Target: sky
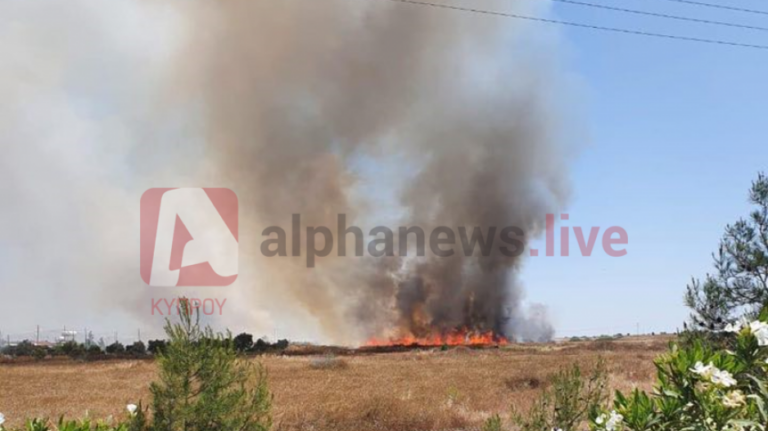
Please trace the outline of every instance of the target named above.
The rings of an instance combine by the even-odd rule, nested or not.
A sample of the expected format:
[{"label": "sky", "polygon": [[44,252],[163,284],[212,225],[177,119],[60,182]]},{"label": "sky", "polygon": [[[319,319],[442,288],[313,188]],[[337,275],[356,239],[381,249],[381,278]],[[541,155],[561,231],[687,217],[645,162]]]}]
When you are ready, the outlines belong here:
[{"label": "sky", "polygon": [[[702,277],[713,268],[711,254],[716,249],[724,227],[751,211],[746,192],[759,171],[768,169],[768,122],[764,121],[768,96],[768,55],[762,51],[569,28],[563,28],[562,34],[568,48],[567,67],[581,80],[588,142],[573,167],[569,226],[597,227],[622,226],[628,233],[627,256],[614,258],[599,252],[590,257],[531,257],[522,275],[530,300],[548,304],[560,335],[631,333],[676,330],[689,314],[681,301],[686,284],[694,277]],[[567,4],[554,4],[554,15],[564,20],[689,36],[768,44],[768,34],[759,31],[735,30],[589,9]],[[658,0],[603,0],[599,3],[657,12],[766,26],[765,16],[716,10]],[[728,1],[729,5],[757,9],[765,6],[761,1]]]},{"label": "sky", "polygon": [[[610,226],[620,226],[628,232],[627,256],[608,257],[598,246],[591,257],[578,256],[572,235],[570,257],[528,257],[520,274],[529,302],[546,304],[559,336],[675,331],[689,315],[681,299],[690,277],[702,277],[712,269],[712,257],[725,226],[748,213],[747,190],[759,171],[768,169],[768,124],[765,120],[767,92],[768,51],[654,38],[528,22],[529,28],[559,38],[558,67],[571,83],[569,113],[580,122],[574,129],[578,149],[571,164],[571,198],[565,210],[570,216],[563,226],[599,227],[601,233]],[[109,76],[93,74],[94,67],[54,97],[42,99],[47,108],[25,107],[45,114],[50,121],[68,122],[63,98],[73,96],[99,123],[111,121],[111,114],[129,112],[128,127],[148,121],[132,103],[151,94],[148,78],[136,75],[129,66],[141,62],[148,77],[171,48],[153,41],[171,39],[173,19],[136,11],[128,0],[115,3],[120,12],[95,21],[113,30],[111,39],[98,41],[99,52],[125,51],[120,61],[107,64]],[[0,291],[6,299],[10,290],[29,312],[13,314],[14,304],[0,302],[0,331],[30,337],[36,322],[48,329],[65,325],[101,327],[106,338],[116,330],[130,339],[140,325],[117,310],[99,310],[98,316],[83,316],[83,310],[75,309],[70,321],[33,315],[31,291],[19,290],[2,275],[12,273],[26,258],[9,240],[0,244]],[[651,18],[554,2],[549,17],[568,21],[696,37],[768,44],[768,33]],[[712,9],[662,0],[594,0],[603,4],[709,19],[768,26],[765,16]],[[24,45],[30,41],[1,20],[0,29],[20,38],[5,37],[0,50],[22,65],[43,60],[44,85],[56,86],[55,59]],[[97,126],[74,118],[78,128],[61,143],[78,146],[81,141],[105,139],[121,142],[144,138],[118,128],[104,137]],[[78,298],[78,293],[49,284],[38,288],[55,298]],[[728,0],[730,4],[756,9],[766,8],[760,0]],[[109,105],[89,104],[90,93],[107,94],[114,103]],[[516,20],[455,11],[477,20],[510,20],[510,26],[521,24]],[[280,336],[286,325],[277,322],[266,331],[271,336]],[[24,136],[36,139],[46,131],[28,126]],[[78,176],[83,167],[75,163],[61,175]],[[121,172],[109,172],[110,178],[125,182],[132,178]],[[0,70],[0,90],[14,88]],[[88,43],[93,40],[87,28],[75,35]],[[60,159],[66,156],[46,146],[49,157]],[[142,28],[154,29],[135,40],[133,33]],[[13,201],[22,213],[30,201]],[[537,239],[530,246],[543,250],[543,239]],[[70,244],[59,242],[50,249],[56,252]],[[133,43],[152,48],[138,54]],[[81,59],[85,63],[99,63],[99,56]],[[483,0],[459,3],[479,7]],[[160,17],[145,26],[148,15]],[[54,183],[44,185],[60,195]],[[376,169],[361,163],[362,172]]]}]

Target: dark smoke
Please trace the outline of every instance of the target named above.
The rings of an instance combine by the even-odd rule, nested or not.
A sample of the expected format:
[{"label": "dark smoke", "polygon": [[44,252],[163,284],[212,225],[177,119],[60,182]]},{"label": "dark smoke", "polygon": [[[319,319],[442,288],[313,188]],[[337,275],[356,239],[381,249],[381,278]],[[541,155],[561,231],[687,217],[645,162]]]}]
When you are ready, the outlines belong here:
[{"label": "dark smoke", "polygon": [[[184,71],[194,71],[190,88],[202,89],[210,155],[219,174],[236,186],[251,229],[258,231],[268,225],[290,226],[290,214],[301,214],[304,226],[326,226],[335,231],[337,214],[347,214],[351,223],[359,223],[389,208],[376,208],[375,195],[362,203],[350,197],[359,179],[349,166],[362,157],[384,163],[388,157],[401,157],[412,172],[405,178],[378,173],[377,183],[401,184],[399,202],[404,226],[420,226],[428,232],[436,226],[521,227],[529,238],[540,234],[545,213],[559,209],[567,194],[561,127],[548,91],[555,85],[548,62],[522,47],[526,32],[518,23],[384,1],[323,0],[244,1],[212,2],[198,9],[196,28],[205,29],[191,45]],[[315,269],[307,269],[302,258],[284,258],[262,263],[284,299],[309,309],[327,335],[337,340],[357,340],[371,336],[421,335],[458,328],[491,331],[513,337],[546,338],[553,332],[547,323],[530,325],[521,304],[523,295],[515,277],[522,260],[505,256],[496,247],[489,256],[428,257],[416,259],[381,258],[377,261],[332,257],[320,259]],[[504,5],[500,2],[488,2],[487,7]]]}]

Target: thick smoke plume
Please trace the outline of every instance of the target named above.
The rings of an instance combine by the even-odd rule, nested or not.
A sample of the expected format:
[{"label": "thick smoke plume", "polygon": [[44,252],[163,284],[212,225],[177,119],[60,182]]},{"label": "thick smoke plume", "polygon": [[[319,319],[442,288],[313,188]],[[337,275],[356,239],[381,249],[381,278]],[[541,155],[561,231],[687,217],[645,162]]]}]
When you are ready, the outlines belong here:
[{"label": "thick smoke plume", "polygon": [[[541,234],[545,213],[559,210],[567,197],[565,130],[559,117],[563,101],[549,38],[524,22],[383,0],[274,0],[103,2],[77,0],[61,8],[48,4],[9,2],[0,9],[1,54],[6,65],[0,73],[2,146],[0,182],[24,186],[0,188],[0,198],[9,205],[1,212],[3,252],[15,259],[0,276],[4,289],[0,313],[12,317],[21,304],[41,305],[52,324],[96,308],[146,318],[148,298],[189,292],[148,290],[138,279],[137,207],[141,193],[149,187],[214,185],[233,188],[240,200],[240,278],[227,290],[199,294],[226,296],[234,310],[225,324],[270,332],[280,322],[282,334],[356,344],[373,337],[421,336],[459,328],[496,333],[519,339],[546,339],[553,333],[544,309],[527,309],[517,277],[523,258],[503,256],[495,246],[489,256],[336,257],[337,248],[310,270],[303,257],[263,257],[260,248],[263,228],[277,224],[290,233],[291,214],[301,214],[303,226],[326,226],[355,249],[337,229],[337,214],[346,214],[348,225],[420,226],[427,234],[436,227],[521,227],[527,239]],[[542,15],[541,4],[487,0],[483,8]]]},{"label": "thick smoke plume", "polygon": [[[300,214],[305,226],[329,226],[340,239],[336,218],[339,213],[358,225],[388,209],[385,203],[355,199],[350,192],[360,180],[352,168],[356,160],[379,161],[396,156],[407,172],[376,172],[375,183],[398,185],[397,200],[403,226],[418,226],[428,231],[438,226],[480,228],[518,226],[530,237],[539,234],[545,213],[559,208],[566,194],[562,148],[558,148],[559,128],[547,92],[551,77],[542,63],[515,42],[522,38],[520,24],[388,1],[292,0],[277,2],[241,1],[212,3],[198,12],[196,28],[206,29],[191,46],[186,67],[196,71],[190,87],[200,89],[205,108],[208,149],[219,174],[237,188],[252,229],[270,225],[289,227],[291,214]],[[465,257],[459,252],[450,258],[428,256],[422,259],[374,258],[363,260],[324,258],[315,269],[306,269],[304,259],[285,259],[267,263],[267,269],[290,300],[303,304],[318,320],[326,332],[337,339],[383,336],[425,335],[459,328],[538,338],[552,333],[548,325],[528,327],[521,308],[522,293],[514,278],[521,265],[520,257],[505,257],[496,246],[489,255]]]}]

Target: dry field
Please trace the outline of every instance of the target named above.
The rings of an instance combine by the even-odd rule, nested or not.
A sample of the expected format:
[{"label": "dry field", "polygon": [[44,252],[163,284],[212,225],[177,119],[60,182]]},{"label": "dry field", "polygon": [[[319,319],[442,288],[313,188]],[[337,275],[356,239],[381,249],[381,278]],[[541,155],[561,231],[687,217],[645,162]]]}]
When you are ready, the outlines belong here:
[{"label": "dry field", "polygon": [[[512,404],[524,410],[547,383],[549,378],[558,368],[576,362],[588,368],[600,355],[608,361],[611,388],[628,389],[635,387],[650,388],[654,375],[653,358],[665,350],[667,338],[630,338],[609,342],[585,342],[539,345],[521,345],[498,349],[474,350],[459,348],[447,351],[427,351],[338,357],[331,367],[316,356],[269,356],[261,358],[269,373],[270,387],[274,394],[274,417],[276,430],[355,431],[380,430],[399,431],[457,429],[478,427],[487,416],[496,413],[506,414]],[[19,425],[21,418],[36,416],[56,418],[62,414],[73,417],[89,416],[99,418],[124,414],[125,404],[149,400],[148,387],[156,372],[153,361],[110,361],[87,363],[52,362],[0,365],[0,409],[12,426]]]}]

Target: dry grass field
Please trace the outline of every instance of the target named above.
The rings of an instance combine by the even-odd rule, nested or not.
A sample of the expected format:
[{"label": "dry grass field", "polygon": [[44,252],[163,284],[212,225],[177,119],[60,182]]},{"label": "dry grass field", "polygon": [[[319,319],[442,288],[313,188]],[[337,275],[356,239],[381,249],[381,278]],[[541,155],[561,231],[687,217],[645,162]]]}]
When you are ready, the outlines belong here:
[{"label": "dry grass field", "polygon": [[[667,338],[629,338],[609,342],[593,341],[540,345],[519,345],[498,349],[472,350],[464,348],[338,357],[332,361],[316,356],[268,356],[261,358],[269,373],[270,387],[274,394],[274,417],[276,430],[351,431],[384,430],[396,431],[457,429],[477,427],[491,414],[500,413],[505,417],[512,405],[524,410],[559,368],[574,363],[589,367],[600,355],[608,361],[611,388],[628,389],[635,387],[650,388],[654,375],[653,358],[666,348]],[[4,413],[11,426],[19,425],[22,418],[36,416],[55,418],[59,416],[106,418],[112,415],[124,415],[125,404],[149,400],[148,386],[155,376],[156,370],[153,361],[107,361],[90,363],[43,361],[44,362],[0,365],[0,412]]]}]

